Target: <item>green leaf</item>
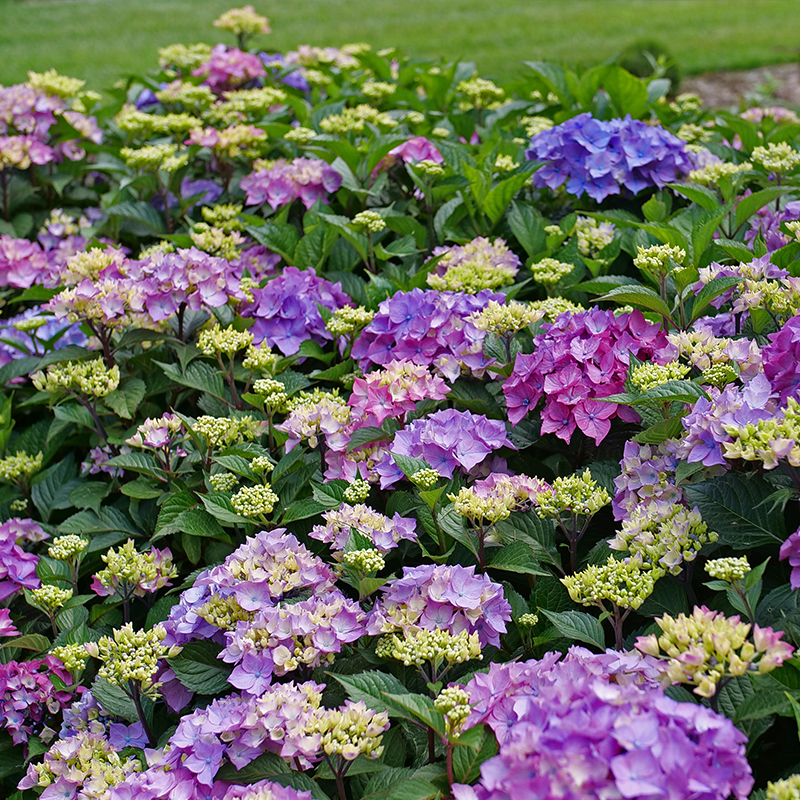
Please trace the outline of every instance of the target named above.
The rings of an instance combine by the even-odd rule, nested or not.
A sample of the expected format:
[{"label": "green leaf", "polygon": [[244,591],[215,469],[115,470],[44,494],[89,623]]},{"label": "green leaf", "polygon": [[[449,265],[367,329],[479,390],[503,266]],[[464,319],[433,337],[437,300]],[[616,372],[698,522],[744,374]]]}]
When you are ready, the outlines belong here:
[{"label": "green leaf", "polygon": [[249,785],[264,780],[272,779],[275,775],[289,772],[291,768],[280,756],[274,753],[265,752],[254,760],[237,770],[233,764],[225,762],[217,773],[217,779],[233,782],[239,785]]},{"label": "green leaf", "polygon": [[250,226],[245,226],[246,230],[256,241],[282,256],[287,263],[293,263],[295,251],[300,240],[300,236],[294,226],[286,223],[268,223],[260,227]]},{"label": "green leaf", "polygon": [[0,649],[9,648],[15,648],[33,651],[36,653],[43,653],[50,649],[51,643],[48,638],[40,634],[28,634],[16,637],[0,645]]},{"label": "green leaf", "polygon": [[385,800],[434,800],[441,797],[441,792],[433,783],[421,778],[411,778],[408,780],[404,781],[394,788]]},{"label": "green leaf", "polygon": [[229,497],[226,494],[218,493],[213,495],[199,495],[199,498],[209,513],[219,521],[224,523],[233,524],[251,523],[251,520],[238,514],[233,508]]},{"label": "green leaf", "polygon": [[198,391],[207,393],[227,403],[226,391],[222,376],[217,369],[204,362],[194,361],[189,364],[183,373],[178,364],[168,364],[155,361],[154,364],[158,367],[172,380],[179,384]]},{"label": "green leaf", "polygon": [[[469,784],[480,778],[480,767],[482,763],[497,754],[498,746],[494,734],[484,726],[480,725],[469,730],[458,739],[457,745],[465,744],[468,746],[455,746],[453,753],[453,771],[457,782]],[[469,734],[472,742],[468,744],[464,741]]]},{"label": "green leaf", "polygon": [[153,458],[143,453],[125,453],[108,460],[106,465],[116,467],[127,471],[138,472],[151,477],[157,478],[161,477],[161,472],[154,464]]},{"label": "green leaf", "polygon": [[496,526],[496,531],[502,541],[508,545],[518,542],[523,542],[530,550],[535,560],[541,564],[548,564],[560,569],[561,565],[560,558],[555,543],[555,531],[554,524],[549,520],[542,520],[534,510],[523,513],[512,513],[508,519],[499,522]]},{"label": "green leaf", "polygon": [[594,294],[603,294],[616,287],[625,286],[642,286],[641,282],[629,276],[614,275],[608,276],[600,276],[591,280],[580,283],[570,287],[570,291],[582,291]]},{"label": "green leaf", "polygon": [[556,628],[562,636],[596,647],[601,650],[605,650],[605,637],[601,626],[597,619],[590,614],[573,610],[561,612],[556,612],[540,609]]},{"label": "green leaf", "polygon": [[620,116],[630,115],[635,118],[641,117],[649,106],[648,92],[644,82],[621,67],[614,65],[610,65],[603,79],[603,85],[617,109]]},{"label": "green leaf", "polygon": [[790,706],[787,697],[788,693],[777,690],[766,690],[758,691],[753,695],[745,699],[736,708],[733,722],[738,723],[744,720],[760,719],[767,716],[784,712]]},{"label": "green leaf", "polygon": [[699,384],[683,380],[674,380],[656,386],[638,395],[622,394],[596,399],[602,402],[612,402],[631,406],[644,405],[659,405],[670,402],[693,403],[700,398],[710,399],[705,390]]},{"label": "green leaf", "polygon": [[531,547],[526,542],[515,542],[501,546],[488,564],[488,568],[531,575],[545,576],[551,574],[542,568],[536,560]]},{"label": "green leaf", "polygon": [[233,667],[217,658],[221,647],[210,642],[200,641],[184,645],[180,653],[168,661],[169,665],[186,688],[203,695],[216,695],[230,690],[228,679]]},{"label": "green leaf", "polygon": [[800,740],[800,703],[788,692],[784,692],[791,706],[795,719],[798,730],[798,737]]},{"label": "green leaf", "polygon": [[219,539],[229,542],[229,537],[214,517],[209,513],[198,507],[194,507],[181,513],[169,527],[189,535]]},{"label": "green leaf", "polygon": [[279,522],[283,525],[299,520],[305,519],[319,515],[328,510],[329,506],[322,504],[311,498],[303,498],[289,505]]},{"label": "green leaf", "polygon": [[514,202],[506,216],[506,220],[518,241],[529,257],[546,250],[546,235],[544,231],[544,225],[541,215],[537,210],[528,204]]},{"label": "green leaf", "polygon": [[344,499],[344,493],[348,486],[348,482],[341,480],[335,480],[333,481],[328,481],[321,485],[312,485],[312,492],[313,498],[327,509],[339,508]]},{"label": "green leaf", "polygon": [[397,694],[382,692],[382,696],[387,704],[387,710],[390,716],[399,716],[413,722],[419,723],[434,729],[443,738],[446,734],[444,715],[435,708],[432,700],[424,695],[409,693],[404,689],[404,693]]},{"label": "green leaf", "polygon": [[77,486],[70,492],[68,498],[71,505],[77,508],[82,509],[90,508],[98,514],[102,502],[108,495],[112,488],[112,484],[98,481],[88,481]]},{"label": "green leaf", "polygon": [[392,436],[380,427],[365,427],[355,430],[351,436],[347,446],[347,452],[350,452],[358,447],[371,443],[385,441]]},{"label": "green leaf", "polygon": [[391,456],[397,465],[403,472],[409,478],[420,470],[428,469],[431,467],[424,460],[405,456],[392,452]]},{"label": "green leaf", "polygon": [[669,308],[662,298],[652,290],[643,286],[638,287],[620,286],[600,297],[597,301],[605,301],[610,300],[622,304],[630,303],[656,312],[671,322],[671,316]]},{"label": "green leaf", "polygon": [[391,674],[378,671],[370,671],[355,675],[345,675],[329,672],[328,676],[333,678],[345,688],[350,699],[356,702],[362,701],[370,708],[377,711],[387,711],[394,707],[386,701],[384,694],[401,694],[407,690],[403,684]]},{"label": "green leaf", "polygon": [[104,210],[109,217],[117,217],[134,221],[142,224],[159,234],[166,233],[162,216],[150,203],[144,202],[139,202],[127,201],[112,206]]},{"label": "green leaf", "polygon": [[70,453],[65,459],[36,476],[31,492],[31,499],[41,514],[44,522],[48,522],[53,511],[70,507],[69,493],[81,482],[76,478],[77,468],[73,457]]},{"label": "green leaf", "polygon": [[132,419],[135,412],[145,395],[146,387],[144,381],[134,378],[126,381],[121,387],[107,395],[104,399],[104,403],[118,415],[124,419]]},{"label": "green leaf", "polygon": [[728,290],[741,282],[741,278],[730,276],[732,277],[725,277],[715,278],[705,285],[695,297],[692,307],[691,322],[695,322],[705,311],[711,303],[711,301]]},{"label": "green leaf", "polygon": [[482,210],[488,217],[492,225],[496,225],[515,196],[539,165],[534,162],[527,162],[524,170],[500,182],[490,190],[483,201]]},{"label": "green leaf", "polygon": [[130,722],[135,722],[139,720],[136,708],[132,700],[121,687],[111,684],[104,678],[97,677],[92,685],[92,695],[105,710]]},{"label": "green leaf", "polygon": [[697,506],[709,528],[719,534],[719,543],[727,545],[736,550],[743,550],[771,543],[782,543],[786,537],[783,515],[779,510],[760,503],[772,493],[773,487],[762,478],[756,475],[745,476],[739,473],[728,473],[715,479],[685,486],[684,491],[689,506]]},{"label": "green leaf", "polygon": [[795,189],[791,186],[772,186],[742,198],[736,206],[735,223],[737,228],[744,224],[750,217],[760,209],[774,200],[787,193]]},{"label": "green leaf", "polygon": [[719,207],[719,199],[714,191],[698,184],[685,184],[674,183],[670,184],[666,184],[666,188],[671,189],[684,196],[704,209],[709,211]]}]

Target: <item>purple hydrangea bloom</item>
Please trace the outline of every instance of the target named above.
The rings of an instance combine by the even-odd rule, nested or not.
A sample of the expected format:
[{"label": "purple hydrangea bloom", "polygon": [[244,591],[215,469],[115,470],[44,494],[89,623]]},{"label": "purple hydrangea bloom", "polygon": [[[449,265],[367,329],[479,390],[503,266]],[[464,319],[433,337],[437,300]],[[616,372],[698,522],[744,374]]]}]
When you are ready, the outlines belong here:
[{"label": "purple hydrangea bloom", "polygon": [[780,560],[784,560],[788,559],[792,570],[790,578],[790,582],[792,590],[800,589],[800,528],[790,535],[781,546],[779,553]]},{"label": "purple hydrangea bloom", "polygon": [[269,168],[258,169],[241,179],[240,186],[247,196],[247,206],[260,205],[266,202],[274,209],[288,204],[299,198],[308,210],[319,200],[328,204],[328,196],[340,188],[342,181],[342,176],[323,160],[306,157],[299,157],[288,163],[285,159],[276,160]]},{"label": "purple hydrangea bloom", "polygon": [[800,338],[800,314],[789,319],[778,332],[770,335],[770,344],[764,347],[761,354],[763,359],[764,373],[769,381],[773,390],[778,393],[781,405],[790,397],[800,398]]},{"label": "purple hydrangea bloom", "polygon": [[351,303],[350,298],[343,292],[340,283],[332,283],[318,276],[313,268],[301,270],[295,267],[287,267],[282,273],[269,281],[263,288],[251,290],[254,300],[242,308],[242,316],[256,318],[251,330],[256,344],[266,341],[269,346],[276,346],[285,356],[297,354],[302,342],[311,339],[321,344],[333,338],[319,312],[318,304],[334,311]]},{"label": "purple hydrangea bloom", "polygon": [[474,312],[483,310],[490,301],[505,303],[505,295],[484,290],[475,295],[446,291],[414,289],[409,292],[399,292],[381,303],[372,321],[362,332],[352,348],[352,357],[358,359],[362,370],[367,371],[372,365],[385,366],[394,360],[408,360],[419,366],[434,366],[450,381],[461,375],[462,365],[480,376],[489,362],[483,352],[484,333],[466,320]]},{"label": "purple hydrangea bloom", "polygon": [[[505,447],[516,449],[508,438],[505,423],[466,411],[461,412],[454,409],[444,409],[424,418],[412,421],[405,429],[398,431],[390,448],[390,452],[409,457],[423,459],[442,475],[451,479],[456,468],[460,467],[466,472],[470,472],[488,457],[495,450]],[[385,475],[378,469],[382,476],[381,487],[385,488],[395,482],[393,475]],[[393,463],[387,454],[386,459],[390,468]]]},{"label": "purple hydrangea bloom", "polygon": [[[695,294],[699,293],[708,283],[717,278],[724,277],[734,277],[758,281],[762,279],[777,280],[789,277],[789,272],[770,263],[770,255],[766,255],[748,262],[731,265],[714,262],[699,270],[700,279],[693,287]],[[732,299],[740,289],[736,286],[719,295],[711,301],[711,305],[716,308],[720,308]],[[695,327],[701,327],[697,323]]]},{"label": "purple hydrangea bloom", "polygon": [[797,220],[800,216],[800,201],[790,201],[782,209],[775,211],[771,204],[761,208],[749,219],[749,228],[744,235],[744,241],[751,245],[760,233],[769,252],[777,250],[788,244],[790,240],[789,236],[780,231],[780,223]]},{"label": "purple hydrangea bloom", "polygon": [[635,194],[653,186],[660,187],[677,179],[678,173],[690,171],[693,167],[685,148],[685,142],[663,128],[626,117],[604,121],[594,119],[590,113],[584,113],[535,135],[526,154],[527,159],[549,162],[533,175],[534,186],[555,189],[564,184],[571,195],[585,194],[599,202],[611,194],[619,194],[623,187]]},{"label": "purple hydrangea bloom", "polygon": [[141,722],[139,722],[129,725],[118,723],[110,723],[108,738],[110,744],[116,749],[121,750],[127,747],[134,747],[143,748],[149,743]]},{"label": "purple hydrangea bloom", "polygon": [[680,460],[676,454],[675,442],[667,441],[658,446],[638,443],[633,440],[626,442],[620,464],[621,474],[613,480],[617,491],[612,502],[612,509],[616,520],[626,519],[634,509],[651,500],[660,500],[672,503],[680,503],[683,499],[683,491],[674,485],[676,469]]},{"label": "purple hydrangea bloom", "polygon": [[40,587],[40,581],[36,573],[36,569],[39,559],[36,555],[25,551],[17,544],[17,540],[24,537],[28,528],[33,527],[42,533],[42,538],[33,539],[37,541],[44,537],[41,528],[31,520],[23,520],[16,517],[0,524],[0,601],[24,589],[34,589]]},{"label": "purple hydrangea bloom", "polygon": [[517,354],[514,370],[503,386],[510,423],[516,424],[535,408],[541,397],[546,398],[542,413],[542,433],[552,433],[569,442],[576,427],[599,444],[610,431],[611,419],[619,417],[627,421],[637,421],[638,415],[628,407],[597,400],[624,391],[630,353],[640,360],[649,361],[658,356],[667,345],[666,337],[658,325],[646,321],[640,311],[617,315],[611,311],[595,309],[575,314],[561,314],[554,323],[542,325],[542,332],[536,336],[534,354]]},{"label": "purple hydrangea bloom", "polygon": [[[69,345],[87,346],[88,338],[81,330],[79,323],[60,322],[51,317],[41,314],[41,309],[37,306],[6,320],[0,321],[0,366],[28,355],[44,355],[45,342],[58,337],[51,349],[59,349]],[[44,320],[44,324],[29,330],[18,330],[14,324],[37,318]]]},{"label": "purple hydrangea bloom", "polygon": [[260,60],[256,55],[245,52],[237,48],[227,48],[222,43],[213,48],[211,58],[192,72],[193,76],[206,78],[204,82],[216,93],[221,93],[226,90],[238,88],[254,78],[262,77],[266,74],[264,67]]},{"label": "purple hydrangea bloom", "polygon": [[475,575],[475,566],[465,567],[457,565],[424,565],[413,568],[405,567],[401,578],[390,580],[382,590],[383,596],[376,603],[367,620],[367,635],[375,635],[411,631],[420,628],[430,630],[445,629],[454,634],[466,631],[470,634],[477,633],[482,646],[491,645],[500,647],[500,634],[506,633],[506,624],[511,618],[511,608],[504,595],[502,586],[494,582],[486,575]]},{"label": "purple hydrangea bloom", "polygon": [[651,667],[644,665],[644,683],[618,679],[624,665],[611,682],[605,654],[596,656],[574,647],[563,661],[555,652],[538,661],[491,666],[488,675],[477,675],[466,686],[475,707],[467,724],[487,723],[499,739],[500,753],[481,765],[481,779],[477,787],[454,786],[456,800],[506,800],[510,797],[577,798],[597,797],[632,798],[657,797],[672,800],[724,800],[732,794],[739,800],[746,799],[754,782],[745,754],[746,736],[726,718],[701,705],[673,701],[647,677]]}]

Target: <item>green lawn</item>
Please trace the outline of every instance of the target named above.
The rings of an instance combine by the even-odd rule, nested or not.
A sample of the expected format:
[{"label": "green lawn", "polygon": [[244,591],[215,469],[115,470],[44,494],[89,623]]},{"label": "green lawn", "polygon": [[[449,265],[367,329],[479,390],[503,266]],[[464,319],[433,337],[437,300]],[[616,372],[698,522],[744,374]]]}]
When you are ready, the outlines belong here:
[{"label": "green lawn", "polygon": [[[396,45],[417,56],[443,55],[476,61],[482,74],[504,79],[513,75],[519,61],[547,59],[582,65],[604,61],[638,38],[653,38],[669,49],[687,74],[722,68],[743,68],[796,60],[800,49],[800,0],[252,0],[258,11],[268,16],[274,33],[261,39],[266,50],[286,50],[302,43],[334,45],[363,40],[377,47]],[[246,0],[0,0],[0,84],[22,81],[28,70],[54,67],[64,73],[88,79],[92,88],[105,88],[122,74],[145,71],[155,63],[157,47],[178,41],[186,42],[230,40],[210,26],[213,19],[229,7],[245,5]]]}]

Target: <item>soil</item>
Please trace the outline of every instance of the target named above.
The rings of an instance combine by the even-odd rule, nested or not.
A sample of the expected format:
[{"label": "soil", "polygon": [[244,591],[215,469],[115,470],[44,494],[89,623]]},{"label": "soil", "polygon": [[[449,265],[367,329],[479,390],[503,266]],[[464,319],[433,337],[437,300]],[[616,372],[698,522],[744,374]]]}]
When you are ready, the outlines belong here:
[{"label": "soil", "polygon": [[742,101],[750,100],[746,105],[754,105],[753,100],[759,105],[781,105],[789,107],[800,107],[800,64],[793,63],[764,67],[743,71],[719,71],[685,78],[680,85],[680,92],[689,92],[699,95],[703,100],[705,105],[716,108],[740,108]]}]

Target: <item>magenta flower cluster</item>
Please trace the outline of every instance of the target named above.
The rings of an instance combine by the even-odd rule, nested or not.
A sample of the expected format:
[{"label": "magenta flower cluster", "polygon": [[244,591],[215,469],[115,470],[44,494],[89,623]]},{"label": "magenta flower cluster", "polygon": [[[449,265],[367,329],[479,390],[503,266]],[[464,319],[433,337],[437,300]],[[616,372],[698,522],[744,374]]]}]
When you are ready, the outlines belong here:
[{"label": "magenta flower cluster", "polygon": [[468,724],[487,723],[500,742],[500,753],[481,766],[481,779],[477,786],[454,786],[455,800],[506,800],[511,797],[557,797],[572,800],[590,797],[638,799],[648,797],[670,800],[724,800],[732,794],[739,800],[747,798],[754,782],[745,755],[746,736],[724,717],[699,704],[681,703],[669,698],[648,679],[651,666],[645,665],[638,678],[611,682],[605,664],[609,657],[575,649],[563,660],[554,652],[538,663],[491,665],[488,675],[476,675],[466,687],[476,705]]},{"label": "magenta flower cluster", "polygon": [[462,365],[480,375],[489,362],[483,352],[485,333],[466,321],[472,313],[483,310],[491,300],[504,303],[505,295],[484,290],[475,295],[445,291],[414,289],[409,292],[398,292],[380,304],[376,315],[353,345],[352,354],[365,372],[372,365],[385,366],[393,360],[409,360],[418,365],[435,366],[448,380],[453,380],[461,374]]},{"label": "magenta flower cluster", "polygon": [[[390,448],[391,453],[424,460],[443,477],[451,478],[458,466],[466,472],[472,472],[494,451],[504,447],[516,449],[508,437],[505,422],[467,411],[445,409],[436,412],[427,417],[414,420],[404,429],[397,432]],[[402,479],[404,474],[388,455],[378,468],[381,479],[381,487],[385,488]]]},{"label": "magenta flower cluster", "polygon": [[797,590],[800,586],[800,528],[787,538],[781,546],[779,553],[780,560],[788,560],[791,567],[790,584],[792,590]]},{"label": "magenta flower cluster", "polygon": [[27,742],[30,736],[42,733],[51,716],[57,714],[71,699],[71,693],[56,689],[50,677],[55,676],[68,686],[73,682],[71,677],[60,660],[50,655],[44,658],[30,661],[11,661],[6,664],[0,664],[0,720],[15,744]]},{"label": "magenta flower cluster", "polygon": [[660,187],[677,179],[680,173],[688,173],[693,167],[683,141],[665,129],[626,117],[607,121],[595,120],[589,112],[535,134],[525,155],[528,159],[548,162],[533,175],[534,186],[555,189],[565,184],[567,192],[577,196],[584,194],[599,202],[610,195],[619,194],[624,187],[633,195],[653,186]]},{"label": "magenta flower cluster", "polygon": [[203,77],[205,82],[214,92],[219,94],[226,90],[240,88],[249,81],[264,76],[266,72],[262,63],[258,56],[243,51],[237,48],[227,48],[222,44],[218,44],[212,50],[212,54],[209,60],[193,70],[192,75],[196,77]]},{"label": "magenta flower cluster", "polygon": [[800,398],[800,316],[795,316],[790,319],[776,333],[769,335],[770,343],[762,349],[762,354],[764,373],[769,381],[773,391],[778,393],[780,404],[784,405],[789,397]]},{"label": "magenta flower cluster", "polygon": [[332,339],[318,308],[319,304],[333,311],[350,304],[350,298],[343,292],[340,284],[331,282],[318,276],[313,268],[302,270],[295,267],[286,267],[279,275],[269,281],[264,287],[251,290],[254,300],[243,307],[242,316],[256,319],[251,329],[256,344],[265,340],[270,347],[275,346],[286,356],[296,354],[303,342],[310,339],[321,344]]},{"label": "magenta flower cluster", "polygon": [[329,195],[337,191],[342,183],[342,176],[323,160],[307,157],[298,157],[290,162],[283,159],[279,159],[267,167],[258,168],[241,179],[240,187],[246,194],[247,206],[259,206],[266,202],[274,209],[284,206],[299,198],[308,210],[319,200],[327,204]]},{"label": "magenta flower cluster", "polygon": [[367,620],[367,635],[378,635],[398,632],[410,633],[420,628],[428,630],[446,630],[455,635],[465,630],[470,634],[477,633],[482,646],[491,645],[499,647],[501,634],[506,632],[506,624],[511,618],[511,608],[504,596],[503,587],[485,575],[475,575],[475,566],[465,567],[458,565],[423,565],[416,567],[404,567],[402,577],[391,580],[382,590],[382,596],[376,603]]},{"label": "magenta flower cluster", "polygon": [[668,341],[658,325],[646,321],[640,311],[616,315],[612,312],[595,308],[586,312],[561,314],[552,325],[542,325],[543,332],[536,336],[533,354],[518,354],[513,373],[503,385],[510,423],[516,424],[535,408],[542,396],[546,401],[541,412],[542,433],[552,433],[569,443],[576,427],[598,444],[609,434],[612,419],[619,417],[629,422],[638,421],[638,414],[627,407],[612,403],[599,402],[599,399],[624,391],[630,354],[641,360],[651,360],[661,353]]}]

